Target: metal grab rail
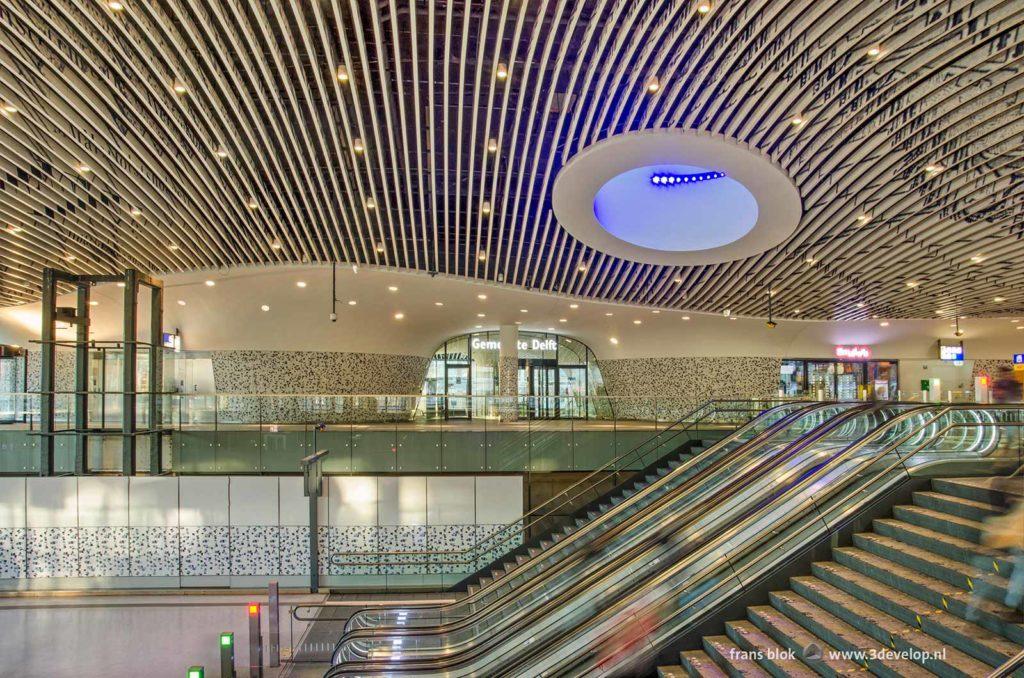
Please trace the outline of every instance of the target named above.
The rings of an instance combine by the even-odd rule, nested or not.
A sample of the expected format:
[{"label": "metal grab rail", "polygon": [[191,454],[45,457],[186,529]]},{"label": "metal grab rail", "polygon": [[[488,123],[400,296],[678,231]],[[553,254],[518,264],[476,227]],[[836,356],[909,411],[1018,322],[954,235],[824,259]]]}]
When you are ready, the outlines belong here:
[{"label": "metal grab rail", "polygon": [[1024,667],[1024,650],[1009,659],[989,674],[986,678],[1006,678],[1012,675],[1018,669]]},{"label": "metal grab rail", "polygon": [[[599,474],[619,473],[620,462],[631,456],[638,456],[642,464],[643,458],[638,451],[653,441],[658,440],[681,424],[687,422],[685,426],[675,431],[664,443],[674,439],[707,418],[722,412],[751,412],[755,409],[716,409],[717,403],[782,403],[756,411],[763,413],[780,406],[791,405],[795,402],[776,399],[769,399],[764,401],[712,400],[705,403],[621,455],[613,458],[549,499],[475,543],[462,549],[445,551],[427,550],[342,552],[333,554],[330,560],[333,565],[341,566],[394,565],[410,566],[415,565],[473,565],[482,551],[493,550],[514,539],[531,527],[595,488],[605,477],[574,494],[576,489]],[[357,558],[375,558],[379,556],[440,556],[455,556],[451,559],[431,558],[421,561],[402,560],[398,561],[368,562]],[[560,503],[541,514],[542,509],[561,499]],[[500,541],[483,546],[501,535],[505,535]],[[694,417],[707,408],[712,408],[711,412]],[[343,560],[353,556],[358,560]]]},{"label": "metal grab rail", "polygon": [[[851,456],[879,437],[899,422],[894,420],[870,433],[855,443],[847,447],[829,462],[809,477],[803,478],[791,491],[794,497],[799,497],[796,493],[810,487],[815,482],[819,480],[827,473],[834,470]],[[899,446],[925,430],[930,426],[942,415],[954,408],[945,408],[922,425],[912,431],[895,442],[887,445],[882,451],[863,464],[863,468],[868,468],[881,458],[897,449],[897,457]],[[641,586],[641,592],[629,597],[638,599],[645,593],[658,584],[663,582],[678,571],[681,564],[677,563],[670,571],[658,577],[656,582],[652,582],[648,585]],[[916,446],[914,450],[902,456],[899,463],[903,463],[905,459],[930,444],[939,437],[944,436],[954,427],[948,426],[933,434],[923,445]],[[980,425],[990,428],[996,428],[1007,424],[1017,426],[1017,422],[987,422]],[[742,555],[753,547],[749,546],[737,554],[728,554],[723,557],[730,561],[729,567],[733,568],[731,563],[737,555]],[[770,510],[770,506],[764,506],[751,517],[744,518],[745,521],[761,517],[766,511]],[[847,486],[843,483],[842,487],[834,487],[825,493],[825,497],[831,497]],[[769,538],[779,535],[782,531],[782,526],[777,526],[768,532]],[[900,421],[920,412],[921,408],[916,409],[899,417]],[[730,538],[737,535],[741,525],[737,525],[728,531]],[[812,504],[817,510],[817,504],[812,497],[809,503],[805,500],[803,505],[809,509]],[[394,665],[398,668],[415,668],[404,663],[401,667]],[[328,675],[341,675],[341,672],[333,671]],[[338,669],[344,670],[351,667],[343,667],[339,666]],[[961,410],[973,408],[956,407]],[[364,669],[366,665],[359,666],[360,670]],[[377,664],[374,668],[380,668],[381,664]],[[617,604],[613,607],[618,608],[622,606]],[[743,569],[747,569],[753,565],[748,565]],[[557,601],[563,596],[556,596]],[[710,548],[710,544],[703,548]],[[626,601],[619,601],[624,605]],[[825,522],[826,528],[830,526]],[[691,556],[684,559],[690,560]],[[716,539],[721,535],[715,535]],[[887,473],[888,469],[881,474]],[[801,513],[801,517],[806,517]],[[756,540],[760,542],[764,540]]]},{"label": "metal grab rail", "polygon": [[[349,629],[347,623],[345,635],[339,640],[338,648],[344,643],[389,634],[405,636],[435,634],[443,627],[445,632],[469,626],[475,622],[470,618],[479,619],[505,603],[500,597],[466,615],[441,622],[435,627],[390,627],[384,631],[378,628]],[[817,404],[801,410],[774,424],[769,429],[730,452],[724,461],[729,463],[748,456],[752,451],[799,419],[816,410],[829,409],[837,404]],[[852,404],[851,409],[835,416],[822,426],[812,429],[797,440],[789,443],[781,455],[786,457],[800,452],[804,447],[830,432],[842,426],[855,416],[871,409],[868,405]],[[547,580],[562,573],[568,566],[564,562],[525,582],[522,589],[508,592],[504,595],[520,597],[525,593],[544,588]],[[595,552],[618,536],[628,531],[631,526],[627,520],[595,539],[589,552]],[[645,509],[653,513],[668,506],[691,488],[688,483],[672,489],[669,494],[659,499]],[[569,586],[569,591],[560,591],[558,597],[563,598],[575,591],[586,587],[589,582],[601,573],[583,575]],[[612,563],[627,563],[631,557],[642,550],[645,542],[639,542],[615,557]],[[702,470],[693,481],[700,481],[710,476],[718,469],[710,467]],[[752,477],[740,472],[731,483],[746,483]],[[691,506],[685,515],[698,516],[702,510],[697,506]],[[586,555],[573,554],[571,565]],[[537,611],[523,608],[518,614],[532,614]],[[455,605],[465,604],[465,599]],[[505,620],[506,627],[511,621]],[[614,510],[621,510],[621,505]]]}]

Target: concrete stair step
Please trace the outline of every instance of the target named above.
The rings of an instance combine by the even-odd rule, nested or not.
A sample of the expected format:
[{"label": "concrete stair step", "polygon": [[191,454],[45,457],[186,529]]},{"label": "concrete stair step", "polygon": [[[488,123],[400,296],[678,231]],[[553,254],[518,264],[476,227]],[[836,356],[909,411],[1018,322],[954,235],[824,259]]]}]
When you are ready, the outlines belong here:
[{"label": "concrete stair step", "polygon": [[980,543],[985,528],[980,522],[918,506],[908,505],[902,505],[893,507],[893,518],[905,522],[965,540]]},{"label": "concrete stair step", "polygon": [[[818,637],[774,607],[766,606],[752,606],[747,609],[748,617],[754,625],[782,646],[795,652],[805,664],[813,669],[820,675],[832,678],[860,673],[864,670],[863,666],[853,661],[837,656],[833,647]],[[820,658],[816,652],[809,654],[808,649],[815,645],[820,651]]]},{"label": "concrete stair step", "polygon": [[836,562],[922,600],[934,608],[943,610],[962,619],[970,618],[975,623],[991,632],[997,633],[1015,643],[1024,644],[1024,625],[1011,622],[1013,611],[999,602],[980,598],[973,616],[968,613],[971,593],[946,581],[932,577],[905,566],[852,546],[833,549],[832,555]]},{"label": "concrete stair step", "polygon": [[812,573],[818,578],[888,614],[973,657],[990,665],[998,666],[1021,650],[1021,646],[995,633],[928,604],[919,599],[858,572],[834,562],[812,563]]},{"label": "concrete stair step", "polygon": [[881,535],[869,533],[860,533],[853,536],[855,546],[928,575],[948,582],[969,591],[976,591],[983,597],[998,601],[1005,600],[1008,583],[1006,579],[994,574],[979,572],[976,568],[959,562]]},{"label": "concrete stair step", "polygon": [[687,678],[688,675],[686,670],[682,666],[676,665],[670,666],[659,666],[657,669],[657,674],[659,678]]},{"label": "concrete stair step", "polygon": [[914,660],[919,664],[933,673],[971,678],[986,675],[990,670],[989,665],[953,648],[886,613],[816,577],[792,577],[791,582],[794,592],[882,644],[896,651],[916,652],[930,656]]},{"label": "concrete stair step", "polygon": [[1002,509],[990,503],[973,500],[933,491],[919,491],[913,493],[913,503],[918,506],[976,521],[983,521],[985,518],[1003,513]]},{"label": "concrete stair step", "polygon": [[680,666],[690,678],[728,678],[727,674],[703,651],[697,650],[685,651],[680,653]]},{"label": "concrete stair step", "polygon": [[768,594],[772,605],[822,639],[840,651],[850,652],[863,666],[875,674],[887,678],[923,678],[934,674],[908,659],[890,656],[886,653],[890,648],[792,591],[781,591]]},{"label": "concrete stair step", "polygon": [[741,649],[728,636],[707,636],[702,639],[705,652],[732,678],[768,678],[769,674],[754,660],[748,657],[747,652]]},{"label": "concrete stair step", "polygon": [[725,626],[727,636],[742,650],[753,653],[755,661],[770,674],[778,678],[811,678],[819,674],[797,659],[796,652],[780,645],[749,621],[729,621]]},{"label": "concrete stair step", "polygon": [[950,536],[946,534],[894,519],[875,519],[873,523],[874,532],[969,565],[973,565],[1001,575],[1009,575],[1013,566],[1012,559],[1003,551],[982,546],[975,542]]},{"label": "concrete stair step", "polygon": [[934,491],[966,499],[997,505],[1004,505],[1007,496],[1024,497],[1024,477],[1017,477],[1013,482],[1003,482],[997,486],[994,478],[988,477],[976,478],[961,478],[932,479],[931,486]]}]

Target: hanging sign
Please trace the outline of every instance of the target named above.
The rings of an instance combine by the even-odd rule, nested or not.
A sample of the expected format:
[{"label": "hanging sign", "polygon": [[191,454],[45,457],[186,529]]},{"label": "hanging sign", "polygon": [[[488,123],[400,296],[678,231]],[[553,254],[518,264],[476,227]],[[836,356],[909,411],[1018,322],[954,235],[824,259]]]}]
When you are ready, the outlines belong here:
[{"label": "hanging sign", "polygon": [[940,353],[940,359],[946,361],[964,361],[964,349],[962,345],[940,345],[939,347]]}]

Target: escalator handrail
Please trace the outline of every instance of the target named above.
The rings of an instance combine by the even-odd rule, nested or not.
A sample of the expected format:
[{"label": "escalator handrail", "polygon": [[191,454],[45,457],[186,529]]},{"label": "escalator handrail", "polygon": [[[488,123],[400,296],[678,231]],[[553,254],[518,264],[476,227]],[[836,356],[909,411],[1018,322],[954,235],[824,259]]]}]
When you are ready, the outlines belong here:
[{"label": "escalator handrail", "polygon": [[[496,601],[465,617],[433,626],[392,628],[362,628],[346,632],[336,647],[335,654],[344,642],[377,637],[430,635],[451,632],[472,624],[474,619],[492,610]],[[851,405],[850,409],[837,415],[821,426],[813,429],[797,440],[790,442],[779,457],[789,458],[851,419],[870,410],[879,408],[874,405]],[[674,488],[665,498],[658,499],[661,504],[646,507],[645,511],[653,511],[681,495],[685,487]],[[641,542],[616,557],[611,566],[630,559],[638,550],[642,552],[645,543]],[[584,588],[578,583],[570,587],[571,591],[561,591],[555,598],[545,601],[544,605],[559,604],[561,600],[572,596],[577,588]],[[615,527],[614,531],[595,539],[607,541],[630,526],[628,521]],[[798,414],[802,416],[814,410],[837,405],[836,403],[827,403],[819,407],[800,410]],[[599,577],[613,568],[607,565],[589,578]],[[532,617],[543,615],[543,608],[525,611]],[[697,517],[702,514],[701,508],[694,506],[687,514]],[[507,625],[518,621],[514,616],[501,622]],[[748,480],[751,476],[745,475],[738,480]],[[732,458],[743,456],[734,452]],[[709,471],[705,468],[702,473]]]},{"label": "escalator handrail", "polygon": [[[596,486],[596,482],[569,497],[576,488],[599,474],[619,471],[619,463],[631,456],[637,455],[639,450],[669,432],[675,431],[667,440],[672,440],[696,426],[703,420],[720,412],[748,412],[752,410],[738,410],[718,409],[718,403],[770,403],[782,401],[784,399],[744,400],[715,399],[707,401],[627,451],[606,462],[546,501],[472,544],[459,550],[354,551],[331,554],[331,563],[338,566],[395,565],[452,565],[469,564],[476,560],[478,552],[482,550],[493,550],[514,539],[535,524]],[[338,560],[345,556],[360,558],[383,556],[396,556],[401,557],[418,556],[460,556],[454,559],[417,561],[401,560],[369,563],[357,560],[353,561]],[[541,509],[564,497],[560,503],[541,514]],[[802,401],[795,400],[785,402],[764,411]],[[493,541],[497,535],[503,535],[502,541]],[[699,414],[708,408],[710,412]],[[506,533],[512,527],[515,531]]]},{"label": "escalator handrail", "polygon": [[[601,515],[601,519],[589,522],[576,531],[556,543],[542,553],[519,566],[524,569],[531,567],[540,559],[546,559],[587,535],[605,521],[613,518],[648,496],[679,475],[686,472],[698,463],[702,457],[733,441],[754,426],[764,417],[778,409],[791,406],[795,403],[787,403],[767,411],[717,443],[699,457],[694,457]],[[809,403],[776,422],[750,440],[743,443],[729,453],[728,460],[737,457],[753,447],[758,446],[785,429],[795,421],[816,411],[834,407],[837,403]],[[454,603],[435,606],[418,606],[417,609],[437,609],[441,615],[444,609],[464,606],[491,593],[492,587],[505,586],[507,581],[497,580]],[[534,583],[538,585],[548,578],[559,572],[560,568],[551,568],[528,580],[524,586]],[[362,608],[352,614],[343,634],[356,630],[350,628],[350,622],[360,614],[367,612],[381,612],[380,608]],[[646,510],[653,510],[676,495],[670,493],[651,504]],[[700,471],[698,475],[684,482],[680,487],[687,487],[700,478],[699,474],[713,471],[713,467]],[[611,535],[618,534],[618,526],[605,534]],[[524,589],[508,590],[505,595],[510,595]],[[341,644],[345,638],[344,634],[337,644]],[[397,628],[393,627],[371,627],[376,628]],[[602,535],[594,541],[606,537]]]}]

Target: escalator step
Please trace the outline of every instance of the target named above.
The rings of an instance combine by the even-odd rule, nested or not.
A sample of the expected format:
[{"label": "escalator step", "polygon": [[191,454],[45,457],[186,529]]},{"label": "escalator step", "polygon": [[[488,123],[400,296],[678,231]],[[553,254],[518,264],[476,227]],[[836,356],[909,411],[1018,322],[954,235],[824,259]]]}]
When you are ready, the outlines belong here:
[{"label": "escalator step", "polygon": [[692,678],[727,678],[727,674],[704,652],[699,650],[680,652],[680,658],[681,666],[688,676]]},{"label": "escalator step", "polygon": [[812,563],[812,571],[815,576],[833,586],[861,600],[951,646],[993,666],[999,665],[1021,650],[1021,646],[981,627],[931,606],[917,598],[860,573],[833,562]]},{"label": "escalator step", "polygon": [[769,674],[765,671],[753,660],[746,656],[746,652],[742,650],[726,636],[705,636],[703,640],[703,645],[709,657],[730,676],[741,676],[745,678],[768,678]]},{"label": "escalator step", "polygon": [[[768,606],[755,606],[748,608],[748,617],[754,625],[785,648],[790,649],[808,665],[820,674],[831,678],[862,672],[864,667],[854,662],[844,659],[835,654],[834,648],[774,607]],[[807,650],[813,645],[820,649],[820,658],[815,654],[808,657]]]},{"label": "escalator step", "polygon": [[749,621],[731,621],[726,623],[726,634],[740,649],[757,654],[755,660],[772,675],[781,678],[789,676],[796,678],[811,678],[817,675],[815,671],[797,659],[794,652],[780,645]]}]

